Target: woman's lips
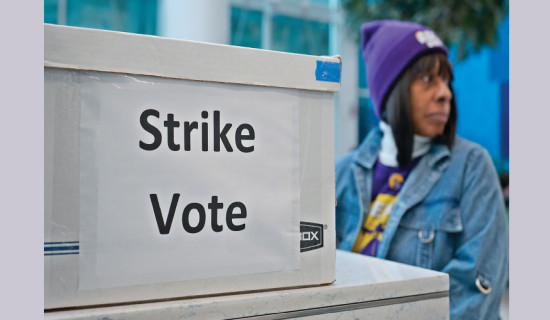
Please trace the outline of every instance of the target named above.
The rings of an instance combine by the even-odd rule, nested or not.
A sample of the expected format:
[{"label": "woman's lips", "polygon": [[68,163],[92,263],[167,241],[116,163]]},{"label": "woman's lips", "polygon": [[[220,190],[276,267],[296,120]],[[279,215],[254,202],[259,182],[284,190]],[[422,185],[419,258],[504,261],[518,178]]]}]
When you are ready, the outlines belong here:
[{"label": "woman's lips", "polygon": [[442,112],[443,113],[435,112],[437,113],[432,113],[427,115],[427,118],[431,120],[432,121],[443,123],[446,123],[448,119],[449,114]]}]

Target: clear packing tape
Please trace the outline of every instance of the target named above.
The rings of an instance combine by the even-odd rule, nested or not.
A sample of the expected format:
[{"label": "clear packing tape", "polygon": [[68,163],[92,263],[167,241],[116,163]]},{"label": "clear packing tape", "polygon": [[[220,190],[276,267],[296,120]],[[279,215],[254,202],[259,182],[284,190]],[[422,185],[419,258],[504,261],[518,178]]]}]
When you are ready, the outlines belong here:
[{"label": "clear packing tape", "polygon": [[51,68],[44,68],[45,102],[45,308],[50,309],[247,291],[312,284],[334,272],[334,250],[299,254],[300,221],[314,222],[325,226],[324,245],[334,247],[334,167],[333,92],[328,92],[172,79],[148,76]]}]

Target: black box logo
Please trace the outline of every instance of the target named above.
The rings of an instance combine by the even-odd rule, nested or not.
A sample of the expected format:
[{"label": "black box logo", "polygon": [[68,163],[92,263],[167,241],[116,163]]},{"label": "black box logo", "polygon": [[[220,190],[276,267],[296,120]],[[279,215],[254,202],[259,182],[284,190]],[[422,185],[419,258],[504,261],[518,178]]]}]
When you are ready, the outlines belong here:
[{"label": "black box logo", "polygon": [[300,222],[300,252],[303,252],[318,249],[323,247],[323,230],[324,228],[322,224],[313,223],[309,222]]}]

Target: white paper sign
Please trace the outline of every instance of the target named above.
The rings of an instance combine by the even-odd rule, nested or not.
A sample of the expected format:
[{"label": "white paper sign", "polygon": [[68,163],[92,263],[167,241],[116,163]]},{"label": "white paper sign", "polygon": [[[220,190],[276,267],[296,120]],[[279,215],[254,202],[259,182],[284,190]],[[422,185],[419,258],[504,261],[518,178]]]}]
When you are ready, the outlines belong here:
[{"label": "white paper sign", "polygon": [[88,72],[81,75],[81,169],[79,290],[209,278],[296,269],[300,269],[299,248],[299,162],[298,95],[291,90]]}]

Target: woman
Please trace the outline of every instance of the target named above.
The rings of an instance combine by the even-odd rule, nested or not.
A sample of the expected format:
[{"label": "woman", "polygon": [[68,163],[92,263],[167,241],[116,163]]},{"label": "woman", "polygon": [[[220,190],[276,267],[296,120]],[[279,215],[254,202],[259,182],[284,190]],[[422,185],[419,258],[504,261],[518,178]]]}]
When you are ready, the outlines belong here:
[{"label": "woman", "polygon": [[359,147],[339,160],[336,165],[336,189],[337,193],[336,224],[337,246],[343,249],[448,273],[450,280],[450,319],[498,319],[499,305],[506,285],[508,260],[508,238],[504,204],[497,176],[488,153],[481,146],[455,136],[457,111],[451,83],[453,76],[446,47],[432,30],[414,23],[384,20],[364,24],[361,29],[363,55],[367,71],[367,82],[376,113],[380,119],[380,127],[372,130]]}]

